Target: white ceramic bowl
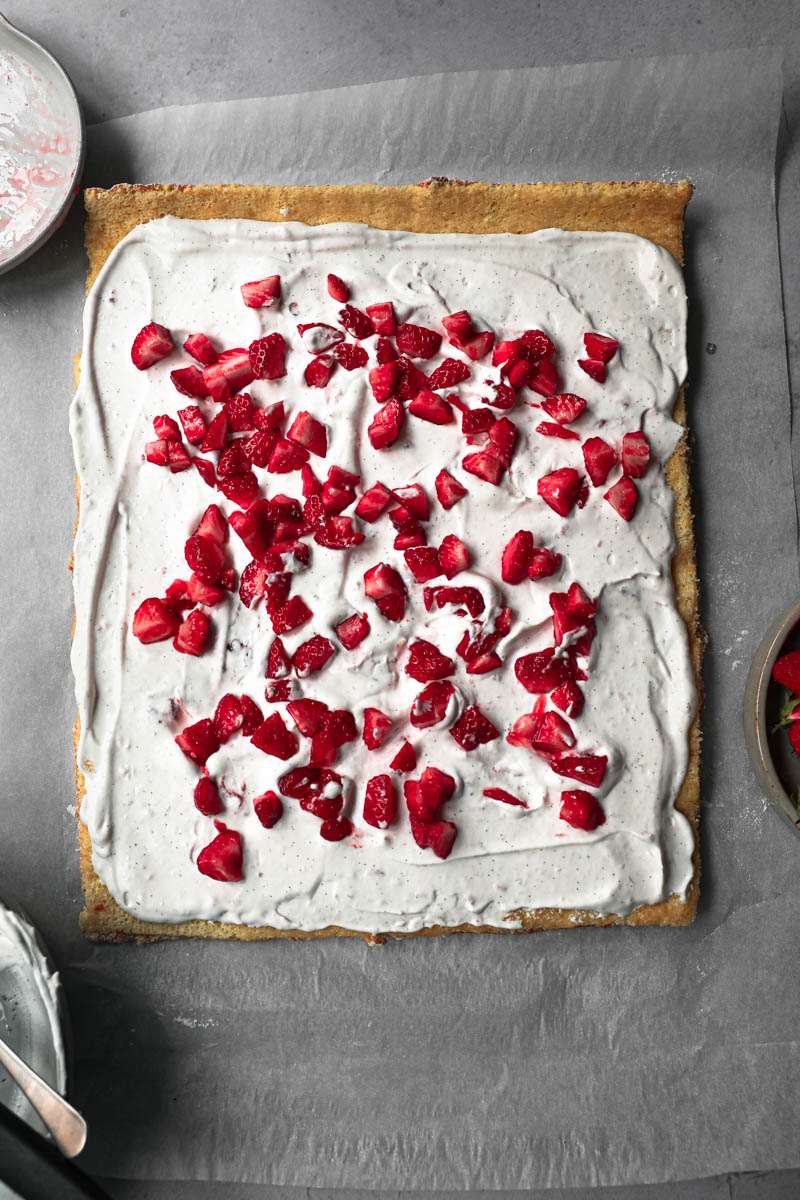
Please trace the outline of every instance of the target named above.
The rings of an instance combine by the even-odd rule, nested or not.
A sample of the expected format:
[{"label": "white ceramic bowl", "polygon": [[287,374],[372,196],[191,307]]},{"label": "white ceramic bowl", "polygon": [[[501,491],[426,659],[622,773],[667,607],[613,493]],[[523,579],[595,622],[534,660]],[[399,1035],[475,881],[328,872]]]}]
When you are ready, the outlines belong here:
[{"label": "white ceramic bowl", "polygon": [[32,255],[62,223],[72,203],[83,166],[85,147],[84,123],[75,92],[66,73],[47,51],[13,26],[0,13],[0,77],[4,80],[0,98],[0,274],[5,273]]}]

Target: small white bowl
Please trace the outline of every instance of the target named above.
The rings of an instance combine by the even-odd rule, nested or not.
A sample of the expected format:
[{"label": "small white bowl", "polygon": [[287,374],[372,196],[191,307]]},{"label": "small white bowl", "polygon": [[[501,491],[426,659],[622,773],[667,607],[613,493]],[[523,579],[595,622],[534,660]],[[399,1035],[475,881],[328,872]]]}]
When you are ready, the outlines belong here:
[{"label": "small white bowl", "polygon": [[11,25],[0,13],[0,78],[4,79],[0,101],[0,275],[8,271],[32,255],[63,222],[75,196],[84,161],[85,132],[83,119],[73,86],[61,66],[40,45]]}]

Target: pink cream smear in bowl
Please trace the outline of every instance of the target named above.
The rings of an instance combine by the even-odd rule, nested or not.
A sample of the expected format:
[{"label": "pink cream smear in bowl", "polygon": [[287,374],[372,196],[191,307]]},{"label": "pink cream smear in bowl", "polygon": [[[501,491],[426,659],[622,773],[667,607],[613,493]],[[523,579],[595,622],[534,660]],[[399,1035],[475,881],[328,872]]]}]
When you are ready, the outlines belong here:
[{"label": "pink cream smear in bowl", "polygon": [[0,13],[0,274],[8,271],[34,253],[62,223],[74,198],[83,164],[85,144],[83,119],[72,84],[63,69],[42,47],[15,28]]}]

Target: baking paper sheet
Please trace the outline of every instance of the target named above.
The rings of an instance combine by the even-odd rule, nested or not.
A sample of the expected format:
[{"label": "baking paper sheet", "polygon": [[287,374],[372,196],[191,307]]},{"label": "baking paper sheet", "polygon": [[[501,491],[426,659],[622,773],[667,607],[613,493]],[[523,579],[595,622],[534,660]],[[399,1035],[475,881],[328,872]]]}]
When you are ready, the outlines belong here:
[{"label": "baking paper sheet", "polygon": [[428,77],[299,96],[153,111],[90,129],[86,183],[150,182],[397,183],[438,175],[489,180],[692,178],[697,190],[687,215],[687,278],[691,300],[689,418],[697,439],[693,471],[703,618],[709,637],[705,682],[701,905],[691,929],[568,931],[530,936],[412,939],[374,949],[355,942],[88,946],[77,931],[78,883],[71,801],[68,553],[73,514],[71,457],[66,433],[70,357],[79,340],[84,265],[77,215],[54,244],[0,285],[5,316],[0,354],[9,409],[1,561],[14,566],[0,577],[5,687],[0,697],[8,770],[0,870],[39,921],[63,972],[75,1030],[75,1098],[90,1120],[86,1168],[109,1176],[389,1188],[512,1188],[645,1182],[800,1164],[800,1047],[797,1026],[800,843],[764,803],[752,781],[742,736],[742,692],[749,659],[769,619],[798,595],[797,532],[790,457],[790,423],[773,190],[781,85],[778,52],[763,49],[713,55]]}]

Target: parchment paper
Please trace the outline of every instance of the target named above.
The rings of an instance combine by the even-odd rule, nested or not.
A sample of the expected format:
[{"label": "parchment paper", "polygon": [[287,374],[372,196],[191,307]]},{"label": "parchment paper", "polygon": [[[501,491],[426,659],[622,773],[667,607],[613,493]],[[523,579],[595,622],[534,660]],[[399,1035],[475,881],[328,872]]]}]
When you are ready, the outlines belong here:
[{"label": "parchment paper", "polygon": [[797,1018],[800,843],[760,798],[750,773],[741,731],[742,688],[750,657],[769,619],[798,595],[798,558],[773,180],[781,88],[778,53],[765,49],[706,56],[641,60],[554,69],[435,76],[300,96],[154,111],[91,128],[86,182],[413,182],[433,174],[494,180],[692,178],[697,188],[687,219],[687,274],[691,303],[689,419],[697,437],[694,471],[699,566],[708,643],[704,729],[703,891],[698,920],[691,929],[575,931],[529,936],[409,940],[377,949],[350,942],[87,946],[77,931],[78,889],[70,799],[69,589],[65,574],[73,509],[66,417],[70,353],[78,342],[83,273],[77,216],[54,246],[0,292],[12,337],[1,349],[7,397],[25,397],[9,419],[2,559],[15,567],[0,578],[6,682],[0,702],[13,767],[0,864],[43,928],[64,975],[75,1028],[75,1098],[90,1120],[86,1168],[110,1176],[390,1188],[510,1188],[646,1182],[800,1164],[800,1047]]}]

